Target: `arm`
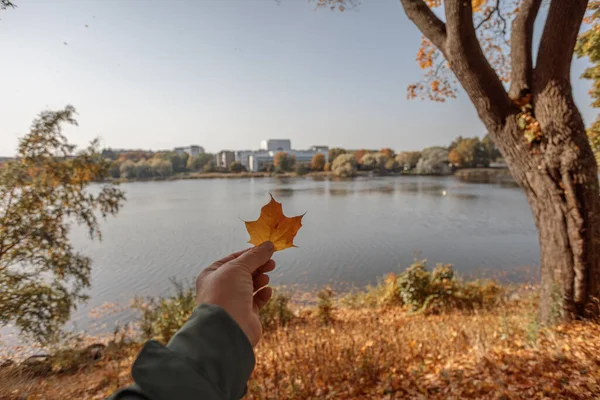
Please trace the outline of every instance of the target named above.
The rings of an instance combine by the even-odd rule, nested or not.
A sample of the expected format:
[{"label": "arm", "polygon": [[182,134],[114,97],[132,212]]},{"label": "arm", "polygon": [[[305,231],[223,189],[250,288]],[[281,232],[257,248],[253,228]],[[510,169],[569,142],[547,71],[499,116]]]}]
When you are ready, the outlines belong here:
[{"label": "arm", "polygon": [[224,310],[217,306],[205,304],[199,306],[190,318],[165,347],[153,340],[146,343],[132,367],[132,374],[136,384],[118,392],[110,399],[119,400],[155,399],[160,400],[173,398],[174,393],[178,399],[239,399],[245,394],[247,381],[254,367],[254,356],[252,347],[247,337],[237,324]]},{"label": "arm", "polygon": [[274,251],[273,243],[267,242],[260,246],[233,254],[212,264],[201,273],[196,282],[196,301],[199,305],[190,318],[165,347],[153,340],[146,343],[132,367],[132,374],[135,384],[112,395],[109,400],[124,400],[209,399],[229,400],[242,398],[246,391],[246,383],[254,367],[253,347],[257,344],[262,332],[258,311],[270,299],[272,292],[270,288],[263,288],[270,282],[266,273],[275,269],[275,262],[270,259]]}]

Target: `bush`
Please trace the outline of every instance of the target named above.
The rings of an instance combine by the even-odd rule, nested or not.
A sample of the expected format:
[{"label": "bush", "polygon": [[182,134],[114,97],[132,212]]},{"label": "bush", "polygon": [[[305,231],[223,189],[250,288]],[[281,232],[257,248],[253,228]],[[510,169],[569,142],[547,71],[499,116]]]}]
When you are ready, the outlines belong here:
[{"label": "bush", "polygon": [[175,295],[155,298],[135,298],[133,308],[142,312],[139,321],[139,327],[145,340],[154,339],[166,344],[175,333],[188,319],[196,306],[195,299],[195,290],[191,285],[187,286],[175,280],[171,280],[175,288]]},{"label": "bush", "polygon": [[310,168],[306,165],[304,164],[298,164],[295,169],[296,174],[300,176],[302,176],[307,174],[310,172]]},{"label": "bush", "polygon": [[331,287],[325,287],[317,293],[317,315],[319,319],[323,324],[328,325],[334,321],[333,314],[334,306],[333,301],[335,294]]},{"label": "bush", "polygon": [[356,175],[357,167],[357,163],[354,154],[341,154],[335,158],[331,167],[332,172],[336,175],[342,177],[351,177]]},{"label": "bush", "polygon": [[398,287],[404,304],[412,311],[437,314],[454,310],[473,310],[479,308],[489,308],[498,304],[502,294],[502,289],[497,283],[490,281],[475,281],[467,282],[457,279],[450,264],[438,264],[431,273],[427,271],[425,261],[417,261],[400,276]]},{"label": "bush", "polygon": [[259,315],[262,325],[265,330],[284,326],[294,318],[294,315],[288,305],[292,295],[273,288],[273,295],[267,304],[260,309]]},{"label": "bush", "polygon": [[502,288],[496,283],[492,281],[475,281],[465,282],[457,278],[451,265],[447,264],[439,264],[429,273],[424,260],[414,262],[408,269],[399,275],[391,273],[382,281],[375,286],[367,286],[366,290],[349,294],[342,298],[341,302],[352,308],[384,306],[389,305],[404,305],[410,312],[421,312],[429,314],[438,314],[455,310],[464,310],[468,311],[483,308],[488,309],[498,304],[503,294]]},{"label": "bush", "polygon": [[207,173],[214,172],[215,172],[216,168],[216,164],[213,160],[209,161],[203,166],[203,171]]},{"label": "bush", "polygon": [[326,161],[325,163],[325,158],[324,154],[320,153],[318,153],[313,156],[311,163],[311,169],[314,171],[323,171],[325,167]]},{"label": "bush", "polygon": [[231,163],[229,167],[229,171],[233,173],[240,173],[245,171],[246,169],[240,162],[236,161],[235,161]]}]

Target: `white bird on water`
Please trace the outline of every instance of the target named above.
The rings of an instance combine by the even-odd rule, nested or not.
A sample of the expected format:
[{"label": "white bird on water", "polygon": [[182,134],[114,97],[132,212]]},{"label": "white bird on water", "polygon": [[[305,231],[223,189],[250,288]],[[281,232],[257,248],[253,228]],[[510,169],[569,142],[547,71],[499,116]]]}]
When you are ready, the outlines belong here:
[{"label": "white bird on water", "polygon": [[446,190],[443,190],[442,193],[443,196],[446,196],[447,193]]}]

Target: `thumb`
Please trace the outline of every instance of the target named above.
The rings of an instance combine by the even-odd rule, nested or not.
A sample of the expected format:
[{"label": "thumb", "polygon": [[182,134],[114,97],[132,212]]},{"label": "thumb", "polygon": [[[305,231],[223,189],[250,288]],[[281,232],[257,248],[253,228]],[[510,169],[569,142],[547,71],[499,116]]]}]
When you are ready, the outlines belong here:
[{"label": "thumb", "polygon": [[274,245],[271,241],[267,241],[258,246],[255,247],[244,253],[230,263],[235,266],[242,267],[252,274],[259,268],[265,264],[266,262],[270,260],[274,252]]}]

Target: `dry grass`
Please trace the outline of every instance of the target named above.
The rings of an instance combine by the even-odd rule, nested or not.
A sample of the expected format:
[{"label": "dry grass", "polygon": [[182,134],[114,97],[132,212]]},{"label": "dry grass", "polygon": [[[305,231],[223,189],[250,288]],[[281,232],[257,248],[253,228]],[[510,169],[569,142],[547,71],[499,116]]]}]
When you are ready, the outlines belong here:
[{"label": "dry grass", "polygon": [[[532,315],[534,304],[523,300],[490,310],[472,313],[455,313],[433,316],[408,314],[399,306],[354,309],[344,308],[333,310],[333,323],[324,326],[315,310],[302,310],[299,318],[284,327],[268,332],[257,348],[257,365],[249,385],[247,399],[461,399],[466,398],[489,399],[597,399],[600,393],[600,325],[579,323],[547,329],[538,328]],[[139,346],[130,346],[115,357],[82,367],[79,371],[36,378],[0,371],[0,399],[38,399],[103,398],[118,387],[130,383],[129,367]]]}]

